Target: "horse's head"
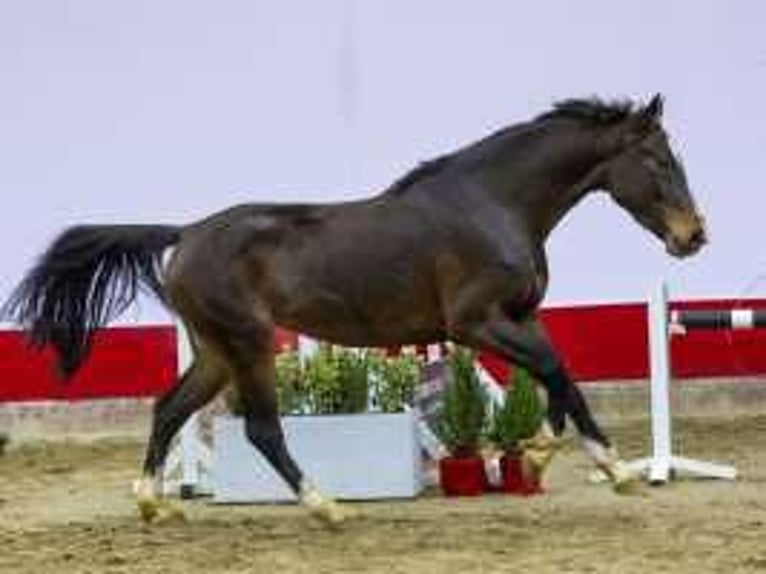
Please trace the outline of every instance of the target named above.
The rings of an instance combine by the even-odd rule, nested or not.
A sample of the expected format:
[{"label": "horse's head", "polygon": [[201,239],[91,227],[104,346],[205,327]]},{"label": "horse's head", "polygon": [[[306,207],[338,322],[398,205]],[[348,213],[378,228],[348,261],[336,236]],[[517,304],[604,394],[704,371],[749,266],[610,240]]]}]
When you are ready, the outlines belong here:
[{"label": "horse's head", "polygon": [[699,213],[694,200],[689,190],[684,169],[671,150],[666,134],[661,124],[663,101],[661,95],[656,95],[648,105],[633,113],[619,126],[619,152],[605,164],[606,171],[604,185],[616,202],[624,208],[643,226],[663,241],[669,253],[677,257],[683,257],[695,254],[707,241],[704,219]]}]

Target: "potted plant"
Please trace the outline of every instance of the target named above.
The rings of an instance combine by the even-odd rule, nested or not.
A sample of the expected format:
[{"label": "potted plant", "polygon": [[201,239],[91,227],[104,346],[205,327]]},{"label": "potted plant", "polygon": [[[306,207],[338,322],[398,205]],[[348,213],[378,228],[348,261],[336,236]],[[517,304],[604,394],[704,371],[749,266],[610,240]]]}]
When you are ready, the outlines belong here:
[{"label": "potted plant", "polygon": [[490,441],[503,453],[500,458],[501,490],[508,493],[526,495],[538,494],[542,492],[539,476],[524,462],[524,443],[536,435],[543,421],[544,410],[535,388],[535,383],[527,371],[521,368],[516,368],[513,382],[506,391],[505,400],[501,406],[493,406],[489,434]]},{"label": "potted plant", "polygon": [[[409,357],[382,357],[374,351],[350,349],[322,344],[314,355],[303,360],[293,351],[283,352],[277,357],[275,375],[283,428],[292,455],[307,475],[328,494],[339,499],[354,500],[413,497],[422,490],[422,466],[414,414],[403,409],[420,377],[418,362]],[[242,418],[223,416],[214,420],[214,460],[213,493],[215,502],[279,502],[295,500],[295,496],[245,438]]]},{"label": "potted plant", "polygon": [[436,416],[436,432],[450,454],[439,460],[440,481],[443,492],[449,496],[475,496],[481,494],[489,487],[483,458],[480,453],[480,447],[487,419],[487,397],[475,369],[475,352],[457,346],[450,355],[448,362],[448,378],[440,408]]}]

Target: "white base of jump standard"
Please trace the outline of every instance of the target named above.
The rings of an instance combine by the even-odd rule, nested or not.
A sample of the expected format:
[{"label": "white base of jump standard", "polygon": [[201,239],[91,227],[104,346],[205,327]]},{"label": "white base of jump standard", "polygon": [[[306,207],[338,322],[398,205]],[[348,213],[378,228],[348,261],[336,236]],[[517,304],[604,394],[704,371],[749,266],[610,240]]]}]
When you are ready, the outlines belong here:
[{"label": "white base of jump standard", "polygon": [[631,469],[646,476],[648,482],[656,484],[666,482],[675,475],[683,474],[700,477],[728,480],[734,480],[738,477],[735,467],[676,456],[672,456],[666,459],[652,458],[639,459],[628,463]]},{"label": "white base of jump standard", "polygon": [[[410,412],[392,414],[375,413],[348,415],[287,416],[282,419],[286,439],[293,456],[308,478],[326,494],[338,499],[353,500],[368,500],[392,498],[412,498],[423,490],[423,470],[414,414]],[[213,501],[223,503],[280,502],[296,501],[295,496],[245,436],[243,418],[219,415],[213,422],[214,446]]]}]

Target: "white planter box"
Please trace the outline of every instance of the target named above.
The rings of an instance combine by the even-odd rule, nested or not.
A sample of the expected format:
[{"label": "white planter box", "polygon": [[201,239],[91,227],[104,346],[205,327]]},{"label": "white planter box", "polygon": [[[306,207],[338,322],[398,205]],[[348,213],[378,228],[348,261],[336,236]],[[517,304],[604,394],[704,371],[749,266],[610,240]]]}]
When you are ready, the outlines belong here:
[{"label": "white planter box", "polygon": [[[282,419],[288,447],[307,478],[315,482],[323,492],[338,499],[359,500],[415,497],[423,488],[422,466],[413,413],[390,414],[373,413],[350,415],[289,416]],[[245,436],[243,418],[220,415],[214,419],[214,451],[213,494],[215,502],[227,503],[295,501],[296,497]]]}]

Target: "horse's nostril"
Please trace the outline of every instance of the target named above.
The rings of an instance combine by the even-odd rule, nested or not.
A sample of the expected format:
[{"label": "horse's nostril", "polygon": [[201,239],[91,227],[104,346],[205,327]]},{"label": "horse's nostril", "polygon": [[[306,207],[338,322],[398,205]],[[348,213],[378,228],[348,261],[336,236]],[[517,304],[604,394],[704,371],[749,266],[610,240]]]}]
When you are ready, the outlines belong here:
[{"label": "horse's nostril", "polygon": [[707,241],[705,232],[703,228],[699,228],[692,233],[689,239],[689,243],[696,245],[702,245]]}]

